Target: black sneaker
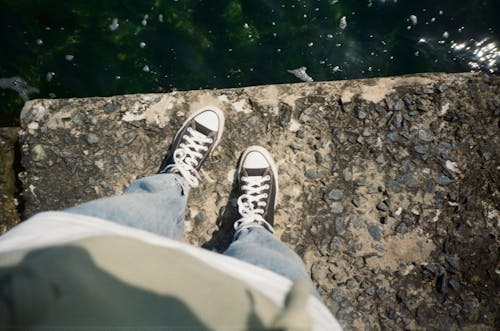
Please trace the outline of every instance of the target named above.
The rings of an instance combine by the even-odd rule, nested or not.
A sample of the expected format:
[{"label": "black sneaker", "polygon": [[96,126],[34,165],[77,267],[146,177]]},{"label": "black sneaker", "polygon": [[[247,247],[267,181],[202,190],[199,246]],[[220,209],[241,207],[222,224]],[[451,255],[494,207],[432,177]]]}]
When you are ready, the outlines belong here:
[{"label": "black sneaker", "polygon": [[198,186],[200,177],[198,172],[208,156],[218,144],[222,135],[224,124],[224,115],[222,111],[215,107],[206,107],[197,111],[189,117],[178,131],[163,162],[158,173],[178,173],[183,177],[192,188]]},{"label": "black sneaker", "polygon": [[240,160],[238,171],[238,179],[240,195],[237,202],[238,206],[238,210],[242,218],[235,222],[235,239],[241,230],[253,227],[262,227],[273,233],[274,219],[274,210],[277,202],[278,190],[278,178],[277,169],[272,157],[267,150],[259,146],[251,146],[246,149]]}]

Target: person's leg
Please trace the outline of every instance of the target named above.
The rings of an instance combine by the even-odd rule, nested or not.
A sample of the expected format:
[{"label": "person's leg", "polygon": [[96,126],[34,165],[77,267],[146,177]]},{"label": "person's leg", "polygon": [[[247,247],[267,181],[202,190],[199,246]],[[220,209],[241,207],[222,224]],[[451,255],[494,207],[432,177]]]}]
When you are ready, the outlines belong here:
[{"label": "person's leg", "polygon": [[161,166],[158,174],[133,181],[129,187],[123,195],[100,199],[88,202],[66,210],[67,212],[103,218],[124,225],[137,228],[175,239],[181,239],[184,232],[183,214],[186,204],[189,188],[198,186],[200,177],[199,171],[205,161],[220,141],[222,135],[224,123],[224,115],[221,110],[216,107],[204,107],[191,114],[177,132]]},{"label": "person's leg", "polygon": [[243,230],[239,233],[237,238],[233,241],[224,254],[263,268],[267,269],[283,276],[293,281],[302,279],[308,281],[315,294],[319,297],[302,260],[298,255],[285,244],[274,236],[267,230],[261,227],[252,227]]},{"label": "person's leg", "polygon": [[272,157],[267,150],[259,146],[250,146],[242,155],[238,168],[238,180],[240,195],[237,202],[238,206],[238,211],[241,217],[235,224],[235,238],[224,254],[272,271],[281,275],[293,281],[298,280],[306,280],[316,296],[320,297],[312,282],[301,258],[281,241],[273,236],[274,216],[274,209],[276,205],[278,193],[278,175],[276,166]]},{"label": "person's leg", "polygon": [[97,217],[115,222],[124,225],[134,227],[174,239],[182,239],[184,231],[184,212],[190,187],[181,176],[174,174],[158,174],[153,176],[138,179],[133,181],[123,195],[94,200],[65,210],[71,213]]}]

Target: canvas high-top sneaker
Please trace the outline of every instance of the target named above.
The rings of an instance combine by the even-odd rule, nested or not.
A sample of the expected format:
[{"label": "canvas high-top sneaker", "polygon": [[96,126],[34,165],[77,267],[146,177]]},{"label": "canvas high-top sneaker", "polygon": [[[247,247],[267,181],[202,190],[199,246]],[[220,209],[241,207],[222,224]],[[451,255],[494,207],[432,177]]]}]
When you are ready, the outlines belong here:
[{"label": "canvas high-top sneaker", "polygon": [[222,111],[215,107],[205,107],[192,114],[184,123],[177,133],[162,164],[158,173],[178,173],[183,177],[192,188],[198,186],[200,177],[199,170],[209,155],[218,144],[222,135],[224,124],[224,115]]},{"label": "canvas high-top sneaker", "polygon": [[238,177],[240,193],[237,203],[241,219],[235,222],[235,238],[244,229],[254,227],[261,227],[273,233],[274,219],[274,210],[277,202],[278,190],[278,178],[277,169],[272,157],[267,150],[259,146],[251,146],[246,149],[241,157],[238,169]]}]

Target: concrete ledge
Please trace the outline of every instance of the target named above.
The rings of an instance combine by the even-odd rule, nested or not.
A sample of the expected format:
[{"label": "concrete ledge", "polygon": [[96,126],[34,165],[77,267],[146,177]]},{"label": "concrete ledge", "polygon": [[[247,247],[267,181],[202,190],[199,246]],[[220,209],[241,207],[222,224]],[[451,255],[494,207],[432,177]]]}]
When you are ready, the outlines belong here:
[{"label": "concrete ledge", "polygon": [[15,146],[17,142],[19,128],[15,127],[6,127],[4,128],[0,128],[0,208],[0,235],[7,231],[19,222],[20,220],[19,214],[17,209],[18,205],[18,201],[16,197],[18,190],[16,186],[16,175],[14,170],[15,154]]},{"label": "concrete ledge", "polygon": [[327,304],[343,325],[356,329],[402,328],[415,329],[448,329],[467,326],[493,329],[499,322],[497,318],[499,223],[499,144],[500,88],[498,76],[467,73],[463,74],[428,74],[364,80],[277,85],[211,91],[207,90],[80,99],[29,101],[23,109],[21,141],[25,171],[23,175],[26,218],[39,211],[64,208],[88,200],[121,193],[131,179],[155,173],[177,129],[190,111],[207,104],[219,105],[227,115],[225,133],[221,143],[203,170],[201,187],[192,191],[186,217],[188,228],[187,241],[211,249],[222,250],[227,246],[232,222],[236,219],[233,180],[237,159],[246,146],[259,143],[271,151],[279,165],[281,195],[276,215],[277,235],[302,256]]}]

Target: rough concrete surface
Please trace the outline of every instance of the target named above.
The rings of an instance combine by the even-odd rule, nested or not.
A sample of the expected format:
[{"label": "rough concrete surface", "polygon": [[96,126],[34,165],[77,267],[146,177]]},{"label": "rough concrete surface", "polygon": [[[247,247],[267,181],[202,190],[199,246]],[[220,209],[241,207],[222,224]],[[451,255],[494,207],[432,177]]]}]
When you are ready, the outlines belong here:
[{"label": "rough concrete surface", "polygon": [[19,174],[24,184],[25,218],[42,210],[61,209],[90,199],[122,193],[130,180],[156,172],[174,134],[189,112],[203,105],[214,104],[226,111],[226,127],[222,142],[203,169],[201,187],[192,190],[186,214],[187,242],[220,251],[227,246],[231,233],[231,222],[237,218],[235,207],[234,172],[239,155],[250,144],[264,145],[274,155],[280,172],[280,198],[276,213],[276,234],[302,257],[327,305],[346,329],[499,329],[499,222],[499,151],[500,87],[498,75],[468,74],[425,74],[389,78],[267,86],[222,90],[208,90],[80,99],[29,101],[23,109],[21,143],[25,172]]},{"label": "rough concrete surface", "polygon": [[20,219],[19,214],[17,209],[18,205],[15,168],[14,170],[16,154],[16,149],[15,149],[18,136],[19,128],[13,127],[0,128],[0,235],[18,223]]}]

